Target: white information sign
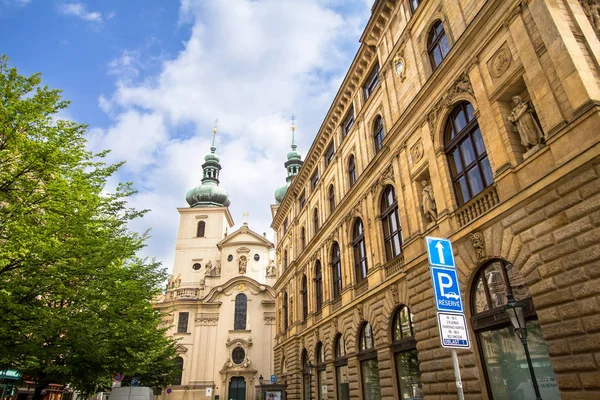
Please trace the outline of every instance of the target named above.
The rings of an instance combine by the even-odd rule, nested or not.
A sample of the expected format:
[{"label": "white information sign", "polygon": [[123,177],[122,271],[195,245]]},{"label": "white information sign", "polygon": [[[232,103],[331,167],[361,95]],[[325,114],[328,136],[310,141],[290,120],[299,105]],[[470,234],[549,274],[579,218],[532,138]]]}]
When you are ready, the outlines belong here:
[{"label": "white information sign", "polygon": [[470,348],[470,343],[466,321],[464,314],[447,313],[438,312],[438,325],[440,333],[441,341],[442,346],[446,348]]},{"label": "white information sign", "polygon": [[211,397],[212,395],[212,388],[206,388],[206,397]]}]

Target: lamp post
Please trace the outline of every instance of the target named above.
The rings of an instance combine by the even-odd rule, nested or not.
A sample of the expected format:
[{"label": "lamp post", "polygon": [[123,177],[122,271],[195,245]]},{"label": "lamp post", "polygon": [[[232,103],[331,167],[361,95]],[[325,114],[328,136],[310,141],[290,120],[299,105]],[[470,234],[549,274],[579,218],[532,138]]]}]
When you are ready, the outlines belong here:
[{"label": "lamp post", "polygon": [[312,400],[312,378],[313,366],[310,360],[309,360],[307,364],[307,370],[309,377],[309,400]]},{"label": "lamp post", "polygon": [[541,400],[541,396],[529,352],[527,340],[527,332],[526,323],[523,310],[523,305],[519,302],[517,302],[512,294],[507,294],[507,303],[504,308],[516,333],[523,345],[527,360],[528,366],[537,400]]}]

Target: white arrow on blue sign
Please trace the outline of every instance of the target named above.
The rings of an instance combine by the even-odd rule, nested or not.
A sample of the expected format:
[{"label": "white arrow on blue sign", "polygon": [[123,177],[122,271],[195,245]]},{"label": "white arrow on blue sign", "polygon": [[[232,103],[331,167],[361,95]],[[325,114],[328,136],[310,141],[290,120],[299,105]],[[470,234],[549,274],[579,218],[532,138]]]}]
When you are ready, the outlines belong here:
[{"label": "white arrow on blue sign", "polygon": [[430,265],[435,266],[447,268],[455,268],[455,262],[453,254],[452,247],[450,240],[446,239],[431,237],[426,237],[427,249],[429,260]]},{"label": "white arrow on blue sign", "polygon": [[436,307],[438,311],[461,313],[463,312],[463,306],[456,269],[452,269],[435,267],[431,267],[430,269],[432,277],[434,292]]}]

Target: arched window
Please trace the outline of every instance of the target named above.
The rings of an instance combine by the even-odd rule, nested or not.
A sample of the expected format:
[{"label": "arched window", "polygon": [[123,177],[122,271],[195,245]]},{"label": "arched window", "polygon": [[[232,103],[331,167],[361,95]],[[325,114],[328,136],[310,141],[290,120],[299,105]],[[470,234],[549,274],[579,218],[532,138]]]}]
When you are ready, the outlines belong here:
[{"label": "arched window", "polygon": [[430,31],[427,44],[427,49],[429,56],[431,65],[433,71],[438,67],[449,52],[450,48],[444,29],[442,22],[438,19],[433,26]]},{"label": "arched window", "polygon": [[527,362],[523,345],[515,333],[504,308],[507,302],[507,296],[511,295],[524,306],[523,311],[525,316],[530,353],[537,381],[554,383],[539,388],[543,399],[561,399],[555,377],[532,299],[526,281],[513,265],[503,260],[491,260],[482,266],[475,277],[471,290],[471,320],[479,345],[479,349],[484,368],[487,387],[491,398],[535,398],[531,379],[527,369]]},{"label": "arched window", "polygon": [[333,212],[335,209],[335,191],[334,186],[332,183],[329,188],[329,194],[328,192],[329,201],[330,213],[334,213]]},{"label": "arched window", "polygon": [[355,159],[353,155],[352,154],[349,158],[348,165],[348,174],[350,187],[352,187],[356,182],[357,178],[356,174],[356,170]]},{"label": "arched window", "polygon": [[375,149],[377,153],[382,147],[382,143],[385,137],[385,133],[384,128],[382,117],[378,115],[375,120],[373,124],[373,136],[375,145]]},{"label": "arched window", "polygon": [[301,357],[302,372],[303,388],[303,399],[308,400],[312,399],[311,392],[311,378],[310,371],[308,365],[309,359],[307,350],[303,349]]},{"label": "arched window", "polygon": [[473,114],[474,110],[471,104],[467,102],[461,102],[453,109],[446,124],[445,133],[445,152],[448,158],[453,184],[458,204],[462,205],[478,194],[485,188],[493,183],[492,172],[483,140],[477,121]]},{"label": "arched window", "polygon": [[356,219],[353,228],[353,242],[352,242],[354,257],[355,271],[356,283],[360,282],[365,279],[368,273],[367,259],[366,252],[365,239],[363,225],[361,219]]},{"label": "arched window", "polygon": [[315,267],[315,279],[314,277],[315,287],[316,311],[320,311],[322,307],[323,301],[323,289],[322,270],[320,261],[317,260]]},{"label": "arched window", "polygon": [[398,309],[394,316],[392,324],[392,348],[396,365],[396,372],[398,383],[399,399],[419,399],[423,398],[422,385],[420,375],[419,364],[414,334],[413,323],[414,317],[409,308],[404,306]]},{"label": "arched window", "polygon": [[308,291],[307,278],[305,274],[304,274],[302,278],[301,290],[302,306],[302,320],[305,322],[308,316]]},{"label": "arched window", "polygon": [[334,242],[331,249],[331,261],[332,277],[333,299],[337,299],[341,295],[342,287],[342,279],[341,264],[340,249],[338,243]]},{"label": "arched window", "polygon": [[313,235],[316,235],[319,229],[319,219],[318,210],[319,209],[315,208],[313,214]]},{"label": "arched window", "polygon": [[300,238],[301,246],[301,250],[304,250],[306,245],[306,231],[304,225],[301,229]]},{"label": "arched window", "polygon": [[412,12],[414,13],[416,11],[422,0],[409,0],[409,3],[411,7]]},{"label": "arched window", "polygon": [[205,235],[205,229],[206,223],[203,221],[199,221],[197,225],[197,237],[204,237]]},{"label": "arched window", "polygon": [[334,360],[336,380],[337,396],[337,400],[342,400],[349,399],[349,389],[348,368],[347,366],[348,362],[345,342],[341,333],[338,333],[335,338],[334,343]]},{"label": "arched window", "polygon": [[283,255],[283,269],[286,270],[288,266],[288,254],[287,249],[285,249]]},{"label": "arched window", "polygon": [[234,326],[234,330],[246,330],[247,308],[247,298],[245,294],[239,293],[235,299],[235,309]]},{"label": "arched window", "polygon": [[288,296],[287,292],[284,292],[283,299],[283,330],[287,332],[288,326]]},{"label": "arched window", "polygon": [[[315,352],[316,356],[316,360],[317,382],[317,400],[323,400],[327,399],[326,373],[325,357],[324,352],[324,348],[321,341],[319,341],[316,346]],[[322,386],[325,385],[324,391]]]},{"label": "arched window", "polygon": [[172,383],[172,385],[181,385],[182,383],[182,377],[183,371],[184,361],[182,357],[176,357],[175,362],[178,373],[176,377],[174,379]]},{"label": "arched window", "polygon": [[395,191],[392,185],[388,185],[384,190],[382,195],[380,208],[385,250],[386,252],[386,260],[389,261],[398,256],[402,250],[402,234]]},{"label": "arched window", "polygon": [[377,355],[372,327],[369,323],[365,323],[361,329],[359,337],[359,352],[358,357],[360,361],[362,386],[363,390],[363,399],[368,400],[377,400],[381,399],[381,393]]}]

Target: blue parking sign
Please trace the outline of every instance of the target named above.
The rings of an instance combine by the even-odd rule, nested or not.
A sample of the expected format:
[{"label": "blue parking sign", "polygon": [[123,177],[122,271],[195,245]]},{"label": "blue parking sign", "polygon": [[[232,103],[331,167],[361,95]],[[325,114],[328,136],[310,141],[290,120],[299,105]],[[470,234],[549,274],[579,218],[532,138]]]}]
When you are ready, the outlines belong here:
[{"label": "blue parking sign", "polygon": [[453,254],[452,247],[450,240],[441,238],[430,237],[426,237],[427,249],[429,260],[430,265],[435,266],[449,268],[455,268],[455,262]]},{"label": "blue parking sign", "polygon": [[463,306],[458,279],[456,270],[452,269],[435,267],[431,267],[431,272],[433,284],[436,307],[438,311],[461,313],[463,312]]}]

